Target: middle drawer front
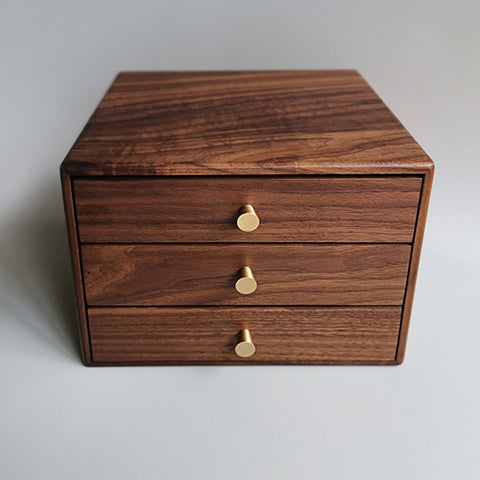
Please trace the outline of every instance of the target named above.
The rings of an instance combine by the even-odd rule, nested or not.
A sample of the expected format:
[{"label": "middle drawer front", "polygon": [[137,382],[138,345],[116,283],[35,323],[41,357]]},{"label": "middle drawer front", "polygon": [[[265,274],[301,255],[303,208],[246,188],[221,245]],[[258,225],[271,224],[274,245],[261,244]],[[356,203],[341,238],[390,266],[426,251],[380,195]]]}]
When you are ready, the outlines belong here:
[{"label": "middle drawer front", "polygon": [[[272,244],[250,245],[213,245],[209,244],[181,245],[103,245],[88,244],[81,247],[87,305],[93,306],[149,306],[180,305],[402,305],[411,247],[404,244],[387,244],[317,245],[301,244],[279,245]],[[234,290],[238,270],[246,266],[250,267],[258,285],[256,291],[249,295],[243,295]]]}]

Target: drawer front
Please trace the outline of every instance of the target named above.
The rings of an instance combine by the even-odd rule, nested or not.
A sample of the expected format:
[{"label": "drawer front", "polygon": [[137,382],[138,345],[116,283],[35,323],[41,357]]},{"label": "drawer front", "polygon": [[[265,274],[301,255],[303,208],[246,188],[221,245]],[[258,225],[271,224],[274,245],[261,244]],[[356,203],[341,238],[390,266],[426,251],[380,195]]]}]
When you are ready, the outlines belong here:
[{"label": "drawer front", "polygon": [[[222,305],[402,305],[411,246],[390,244],[334,245],[274,245],[200,245],[83,245],[81,249],[87,305],[92,306]],[[258,286],[254,292],[248,295],[239,294],[235,288],[238,270],[246,266],[251,268]]]},{"label": "drawer front", "polygon": [[[92,346],[93,360],[97,362],[137,362],[250,364],[255,363],[302,364],[340,363],[344,364],[365,363],[394,363],[401,312],[400,307],[378,308],[315,308],[311,307],[283,308],[187,308],[161,308],[90,308],[88,313]],[[240,358],[234,353],[239,331],[246,328],[250,330],[256,350],[250,358]]]},{"label": "drawer front", "polygon": [[[194,178],[190,177],[110,179],[100,178],[74,179],[74,190],[80,242],[93,243],[243,242],[400,242],[412,242],[422,180],[415,176],[344,176],[340,177],[311,176],[307,177],[238,177]],[[253,232],[243,232],[236,225],[239,209],[246,204],[253,204],[261,225]]]}]

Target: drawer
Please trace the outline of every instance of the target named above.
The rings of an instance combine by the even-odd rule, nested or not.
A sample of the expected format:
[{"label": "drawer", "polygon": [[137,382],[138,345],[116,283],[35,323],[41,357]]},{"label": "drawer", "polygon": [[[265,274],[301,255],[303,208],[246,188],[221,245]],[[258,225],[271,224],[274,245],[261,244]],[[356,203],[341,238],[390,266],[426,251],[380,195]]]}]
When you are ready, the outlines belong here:
[{"label": "drawer", "polygon": [[[307,307],[285,308],[231,308],[225,307],[184,309],[166,307],[162,308],[92,308],[88,310],[93,361],[111,363],[193,363],[250,364],[273,363],[280,364],[377,363],[394,363],[399,330],[401,307],[375,308],[319,308]],[[239,331],[246,328],[250,330],[256,353],[247,358],[239,358],[234,351]]]},{"label": "drawer", "polygon": [[[81,247],[87,305],[95,306],[228,305],[402,305],[411,248],[405,244],[353,244],[345,245],[305,244],[215,245],[207,244],[185,245],[96,245],[88,244]],[[256,290],[247,296],[236,292],[237,272],[244,266],[250,267],[257,284]]]},{"label": "drawer", "polygon": [[[434,167],[431,160],[357,71],[187,72],[131,72],[118,75],[60,166],[74,276],[83,359],[86,365],[147,364],[395,364],[403,362]],[[240,359],[234,352],[239,337],[245,338],[240,347],[251,348],[248,329],[257,348],[252,358]]]},{"label": "drawer", "polygon": [[[255,242],[380,242],[412,242],[422,181],[421,176],[370,176],[221,177],[105,178],[78,178],[73,181],[77,222],[80,242],[98,243]],[[252,232],[241,231],[236,224],[240,208],[247,203],[253,206],[260,220],[260,226]]]}]

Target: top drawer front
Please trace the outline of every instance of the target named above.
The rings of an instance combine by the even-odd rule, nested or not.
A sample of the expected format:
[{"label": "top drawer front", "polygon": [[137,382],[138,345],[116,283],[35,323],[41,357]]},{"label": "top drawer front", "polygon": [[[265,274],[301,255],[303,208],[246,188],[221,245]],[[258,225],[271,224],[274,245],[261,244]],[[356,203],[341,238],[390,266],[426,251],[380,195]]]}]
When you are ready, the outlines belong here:
[{"label": "top drawer front", "polygon": [[[102,178],[74,179],[74,192],[80,241],[87,243],[107,243],[244,242],[412,242],[422,179],[417,176],[310,176],[306,177],[214,177]],[[260,219],[260,225],[254,232],[243,232],[236,225],[237,212],[245,204],[253,205]]]}]

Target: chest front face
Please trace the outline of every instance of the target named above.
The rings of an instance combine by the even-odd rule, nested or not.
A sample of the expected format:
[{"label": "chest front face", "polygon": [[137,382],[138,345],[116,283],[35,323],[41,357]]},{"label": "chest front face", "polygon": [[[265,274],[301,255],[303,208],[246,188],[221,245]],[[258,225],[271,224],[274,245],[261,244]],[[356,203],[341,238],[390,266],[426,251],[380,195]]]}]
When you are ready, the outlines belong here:
[{"label": "chest front face", "polygon": [[84,362],[88,365],[161,364],[399,364],[403,360],[434,164],[356,71],[285,71],[271,72],[122,73],[116,79],[61,166],[62,182],[74,273]]}]

